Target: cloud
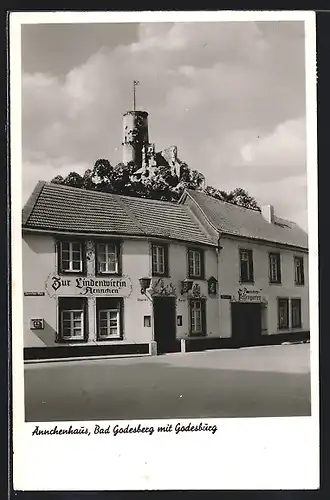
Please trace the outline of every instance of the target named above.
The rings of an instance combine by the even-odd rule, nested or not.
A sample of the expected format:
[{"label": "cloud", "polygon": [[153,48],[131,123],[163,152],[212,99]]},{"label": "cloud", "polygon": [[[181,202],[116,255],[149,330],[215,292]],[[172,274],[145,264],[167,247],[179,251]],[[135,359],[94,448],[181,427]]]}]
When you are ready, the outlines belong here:
[{"label": "cloud", "polygon": [[[137,106],[149,112],[149,136],[159,150],[171,144],[177,144],[180,157],[193,168],[202,171],[210,184],[226,189],[230,186],[249,188],[258,201],[263,200],[266,192],[273,200],[271,186],[293,186],[293,179],[305,179],[305,112],[303,23],[259,23],[238,22],[234,23],[147,23],[139,25],[135,42],[101,47],[97,52],[65,74],[51,75],[46,72],[24,73],[22,82],[23,119],[24,200],[42,172],[44,179],[49,179],[59,172],[69,172],[74,165],[92,167],[97,158],[106,157],[114,164],[121,161],[122,114],[131,107],[133,78],[141,81],[137,91]],[[289,202],[280,196],[276,198],[276,206],[283,216],[293,214],[302,219],[306,216],[300,196],[304,193],[303,187],[299,194],[293,191]]]}]

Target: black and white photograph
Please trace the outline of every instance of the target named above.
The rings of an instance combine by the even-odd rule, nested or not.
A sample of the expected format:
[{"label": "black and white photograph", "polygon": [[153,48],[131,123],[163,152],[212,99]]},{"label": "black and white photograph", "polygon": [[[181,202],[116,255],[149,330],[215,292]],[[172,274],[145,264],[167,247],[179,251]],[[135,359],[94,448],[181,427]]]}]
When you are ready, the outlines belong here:
[{"label": "black and white photograph", "polygon": [[[121,440],[130,449],[168,438],[173,451],[180,447],[179,438],[192,440],[185,452],[185,462],[204,438],[210,447],[218,446],[222,425],[240,425],[265,437],[261,422],[288,422],[288,430],[297,421],[316,427],[318,333],[317,314],[317,200],[315,22],[312,13],[244,13],[217,13],[194,13],[148,13],[109,13],[60,13],[26,14],[11,17],[16,51],[12,51],[12,161],[13,220],[17,233],[12,252],[18,263],[13,301],[16,310],[14,402],[17,406],[16,439],[29,427],[28,447],[39,446],[41,456],[49,442],[56,452],[70,439],[69,459],[94,446],[93,439],[106,439],[109,447]],[[305,466],[315,457],[317,428],[306,435]],[[160,475],[152,468],[140,474],[148,489],[163,483]],[[39,483],[45,485],[50,469]],[[317,471],[310,481],[316,485]]]}]

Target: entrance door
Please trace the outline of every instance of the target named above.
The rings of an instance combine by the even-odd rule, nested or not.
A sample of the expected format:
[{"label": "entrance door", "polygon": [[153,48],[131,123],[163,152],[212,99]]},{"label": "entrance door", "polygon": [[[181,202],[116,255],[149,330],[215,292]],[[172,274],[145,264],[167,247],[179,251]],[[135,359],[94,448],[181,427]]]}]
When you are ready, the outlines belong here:
[{"label": "entrance door", "polygon": [[176,307],[175,298],[169,297],[154,297],[153,300],[154,326],[154,339],[157,343],[157,353],[160,354],[170,352],[175,352],[176,336]]},{"label": "entrance door", "polygon": [[232,337],[238,345],[252,345],[259,342],[261,335],[261,304],[257,303],[253,304],[245,303],[231,303],[232,321]]}]

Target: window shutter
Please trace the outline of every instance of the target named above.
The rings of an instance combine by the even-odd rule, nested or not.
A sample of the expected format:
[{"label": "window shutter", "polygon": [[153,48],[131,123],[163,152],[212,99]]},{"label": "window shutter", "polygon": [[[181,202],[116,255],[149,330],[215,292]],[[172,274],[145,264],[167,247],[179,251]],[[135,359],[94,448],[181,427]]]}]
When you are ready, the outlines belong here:
[{"label": "window shutter", "polygon": [[204,250],[200,250],[201,266],[201,279],[204,279],[205,275],[205,263],[204,254]]},{"label": "window shutter", "polygon": [[118,241],[116,244],[117,257],[118,261],[118,274],[121,275],[122,273],[122,245],[121,241]]},{"label": "window shutter", "polygon": [[119,309],[120,333],[120,337],[123,338],[124,336],[124,300],[121,298],[118,305]]},{"label": "window shutter", "polygon": [[86,274],[87,272],[87,256],[86,247],[86,243],[85,241],[81,241],[81,250],[82,266],[82,270],[83,274]]},{"label": "window shutter", "polygon": [[277,279],[278,283],[281,283],[281,258],[280,254],[281,253],[277,254]]},{"label": "window shutter", "polygon": [[83,301],[84,327],[84,331],[83,333],[85,342],[88,342],[89,335],[89,331],[88,312],[88,299],[87,301],[84,297]]},{"label": "window shutter", "polygon": [[169,249],[168,245],[164,245],[164,272],[165,276],[168,276],[169,274]]},{"label": "window shutter", "polygon": [[202,331],[203,335],[206,335],[207,333],[206,316],[206,301],[204,300],[201,301],[201,305],[202,323]]},{"label": "window shutter", "polygon": [[61,243],[58,239],[55,243],[55,248],[57,259],[57,273],[61,273],[62,272],[61,255]]},{"label": "window shutter", "polygon": [[253,281],[254,279],[253,259],[253,251],[249,249],[248,251],[249,265],[250,273],[249,280]]},{"label": "window shutter", "polygon": [[304,285],[304,260],[302,256],[301,261],[301,284]]}]

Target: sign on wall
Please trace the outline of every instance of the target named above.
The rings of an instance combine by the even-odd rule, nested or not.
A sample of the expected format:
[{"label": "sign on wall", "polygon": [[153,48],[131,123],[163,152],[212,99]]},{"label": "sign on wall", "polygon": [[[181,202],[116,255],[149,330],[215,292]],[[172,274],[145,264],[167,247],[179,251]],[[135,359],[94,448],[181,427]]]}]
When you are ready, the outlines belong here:
[{"label": "sign on wall", "polygon": [[33,330],[39,330],[44,329],[44,319],[39,318],[37,319],[35,318],[30,320],[30,329]]},{"label": "sign on wall", "polygon": [[262,299],[261,294],[259,290],[250,290],[246,288],[240,288],[238,291],[236,301],[240,302],[251,303],[257,303],[262,302]]},{"label": "sign on wall", "polygon": [[79,295],[89,297],[93,296],[128,297],[132,294],[132,282],[128,276],[113,277],[87,276],[89,277],[62,276],[53,273],[48,276],[45,286],[47,293],[50,297],[70,296]]}]

